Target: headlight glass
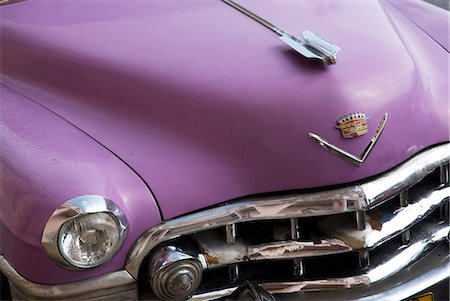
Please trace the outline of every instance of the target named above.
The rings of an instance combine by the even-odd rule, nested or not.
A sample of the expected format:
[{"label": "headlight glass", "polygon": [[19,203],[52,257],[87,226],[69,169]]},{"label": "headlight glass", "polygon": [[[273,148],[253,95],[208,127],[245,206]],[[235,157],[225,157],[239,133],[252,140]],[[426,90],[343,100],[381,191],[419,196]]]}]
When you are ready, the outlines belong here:
[{"label": "headlight glass", "polygon": [[58,243],[61,254],[69,263],[77,267],[84,268],[94,267],[103,263],[107,260],[117,251],[120,246],[120,225],[115,217],[108,213],[93,213],[79,216],[64,223],[59,232]]},{"label": "headlight glass", "polygon": [[41,242],[44,249],[47,254],[54,262],[67,269],[82,269],[93,268],[98,266],[105,262],[117,253],[121,247],[125,239],[128,226],[127,218],[119,207],[112,201],[102,196],[96,195],[85,195],[76,197],[65,202],[58,208],[52,214],[47,222],[42,235]]}]

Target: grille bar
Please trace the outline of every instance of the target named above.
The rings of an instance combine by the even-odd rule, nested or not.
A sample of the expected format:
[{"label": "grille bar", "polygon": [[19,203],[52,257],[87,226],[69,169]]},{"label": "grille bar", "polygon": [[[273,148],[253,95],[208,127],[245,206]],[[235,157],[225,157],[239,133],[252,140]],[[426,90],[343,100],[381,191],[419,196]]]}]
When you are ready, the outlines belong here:
[{"label": "grille bar", "polygon": [[[291,218],[290,221],[290,225],[291,239],[292,241],[296,241],[300,239],[300,235],[299,222],[298,218]],[[295,256],[298,257],[294,259],[294,265],[293,272],[294,276],[299,277],[303,275],[304,273],[304,267],[303,262],[301,258],[297,258],[300,256]]]},{"label": "grille bar", "polygon": [[436,169],[444,165],[447,165],[450,158],[450,144],[448,143],[433,148],[424,152],[409,160],[382,176],[361,185],[362,190],[363,190],[369,207],[373,208],[388,200],[422,180],[426,176]]},{"label": "grille bar", "polygon": [[[235,224],[229,224],[231,225],[226,225],[226,243],[228,244],[232,244],[233,246],[236,244],[237,236],[237,225]],[[239,276],[239,266],[235,264],[229,266],[229,280],[234,283],[238,280]]]},{"label": "grille bar", "polygon": [[200,233],[192,236],[192,237],[199,245],[208,268],[216,268],[227,265],[235,265],[233,264],[258,260],[294,259],[295,258],[320,256],[343,253],[352,251],[352,248],[339,239],[323,239],[320,243],[299,241],[282,241],[256,245],[248,245],[241,241],[237,241],[231,248],[228,244],[224,243],[220,236],[208,233]]},{"label": "grille bar", "polygon": [[[365,230],[361,231],[355,230],[352,224],[348,221],[343,220],[339,215],[326,217],[320,222],[319,227],[322,231],[345,242],[354,249],[362,249],[375,247],[395,236],[405,231],[409,231],[410,227],[422,220],[436,208],[442,204],[447,203],[447,199],[450,195],[450,188],[446,187],[437,189],[427,196],[424,197],[417,202],[401,208],[389,216],[387,220],[380,224],[378,229],[374,229],[368,221]],[[374,212],[372,220],[381,219]],[[370,218],[370,213],[366,213],[368,214]]]},{"label": "grille bar", "polygon": [[[404,190],[406,191],[401,192],[400,197],[400,206],[405,207],[407,207],[409,203],[409,195],[408,190]],[[411,234],[409,228],[402,233],[402,241],[404,244],[408,244],[410,239]],[[417,218],[415,218],[411,221],[413,222],[417,220]],[[398,220],[398,215],[397,218]],[[432,207],[431,205],[430,207]]]}]

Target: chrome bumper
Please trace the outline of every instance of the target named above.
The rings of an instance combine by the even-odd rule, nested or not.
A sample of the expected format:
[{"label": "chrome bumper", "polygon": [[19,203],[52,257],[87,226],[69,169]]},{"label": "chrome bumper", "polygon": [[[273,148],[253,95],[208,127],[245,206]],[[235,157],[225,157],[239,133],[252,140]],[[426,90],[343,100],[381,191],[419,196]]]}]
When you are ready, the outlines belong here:
[{"label": "chrome bumper", "polygon": [[138,300],[138,293],[136,281],[128,272],[124,270],[106,274],[102,276],[87,280],[72,283],[56,285],[47,285],[34,283],[26,279],[17,273],[13,267],[9,263],[4,256],[0,254],[0,271],[8,278],[10,285],[11,293],[13,300]]}]

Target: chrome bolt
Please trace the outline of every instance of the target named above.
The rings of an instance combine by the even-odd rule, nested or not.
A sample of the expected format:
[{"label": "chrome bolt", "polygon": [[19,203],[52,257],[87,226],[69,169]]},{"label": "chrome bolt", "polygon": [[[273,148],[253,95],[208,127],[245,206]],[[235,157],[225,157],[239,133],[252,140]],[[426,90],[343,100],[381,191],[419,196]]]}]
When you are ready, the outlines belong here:
[{"label": "chrome bolt", "polygon": [[366,219],[366,215],[364,211],[356,211],[355,215],[356,217],[356,226],[357,230],[365,230]]},{"label": "chrome bolt", "polygon": [[440,218],[443,220],[447,219],[449,215],[449,201],[447,198],[440,206]]},{"label": "chrome bolt", "polygon": [[359,258],[359,265],[360,267],[365,269],[365,268],[369,267],[370,263],[370,260],[369,251],[365,250],[362,250],[358,252]]},{"label": "chrome bolt", "polygon": [[171,290],[173,294],[178,295],[182,295],[189,291],[192,285],[193,281],[193,279],[187,274],[181,274],[177,276],[169,283],[169,289]]},{"label": "chrome bolt", "polygon": [[291,227],[291,239],[294,240],[298,240],[300,237],[300,231],[299,227],[298,218],[292,218],[290,219]]},{"label": "chrome bolt", "polygon": [[236,242],[237,236],[237,229],[236,224],[229,224],[231,225],[226,225],[226,242],[230,244],[232,244]]},{"label": "chrome bolt", "polygon": [[[399,198],[400,196],[400,206],[403,207],[407,207],[409,203],[409,195],[408,190],[404,190],[406,191],[401,192]],[[408,244],[411,236],[410,229],[408,229],[404,231],[401,236],[403,245],[404,244]]]},{"label": "chrome bolt", "polygon": [[449,185],[449,164],[446,164],[440,167],[440,184],[445,186],[448,185]]},{"label": "chrome bolt", "polygon": [[[298,218],[291,218],[290,220],[291,238],[294,242],[300,239],[300,230],[298,220]],[[304,266],[303,262],[301,258],[295,258],[294,261],[294,267],[293,272],[294,276],[299,277],[303,275],[304,273]]]},{"label": "chrome bolt", "polygon": [[408,244],[410,241],[411,234],[409,229],[403,232],[401,238],[402,236],[402,243],[404,244]]},{"label": "chrome bolt", "polygon": [[[237,225],[235,224],[228,224],[230,225],[226,225],[226,241],[228,244],[232,244],[236,243],[237,237]],[[239,267],[237,264],[233,264],[229,266],[229,280],[233,283],[235,283],[239,278]]]}]

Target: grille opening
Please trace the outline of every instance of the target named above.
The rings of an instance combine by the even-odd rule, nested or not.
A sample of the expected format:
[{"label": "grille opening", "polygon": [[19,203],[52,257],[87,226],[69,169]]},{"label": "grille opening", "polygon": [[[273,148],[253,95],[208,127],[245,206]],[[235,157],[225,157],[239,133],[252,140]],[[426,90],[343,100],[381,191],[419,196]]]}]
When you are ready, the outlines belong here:
[{"label": "grille opening", "polygon": [[241,223],[237,225],[238,229],[238,238],[244,240],[246,243],[253,244],[269,243],[275,241],[279,241],[286,240],[290,239],[290,225],[288,220],[269,220],[265,221],[260,221]]},{"label": "grille opening", "polygon": [[380,230],[382,224],[386,222],[392,218],[392,214],[397,211],[401,208],[400,202],[400,198],[398,195],[393,198],[379,206],[373,209],[366,212],[366,216],[367,216],[366,220],[371,226],[374,229]]},{"label": "grille opening", "polygon": [[326,256],[306,258],[304,260],[305,270],[306,272],[305,279],[310,280],[322,279],[327,278],[338,278],[342,277],[353,276],[360,273],[362,270],[358,265],[358,252],[350,252],[346,253]]},{"label": "grille opening", "polygon": [[212,270],[208,270],[203,273],[203,279],[198,289],[198,293],[202,293],[215,290],[219,287],[221,288],[227,288],[232,287],[236,285],[235,283],[231,283],[228,279],[229,272],[228,267],[223,267],[216,269]]},{"label": "grille opening", "polygon": [[257,283],[276,281],[292,281],[296,279],[292,277],[293,264],[292,260],[279,260],[275,261],[267,261],[244,263],[239,264],[240,276],[237,282],[232,283],[228,278],[229,272],[228,267],[224,267],[212,270],[204,271],[203,280],[198,290],[201,293],[217,289],[218,285],[222,289],[241,285],[248,281],[253,281]]},{"label": "grille opening", "polygon": [[368,211],[367,211],[370,215],[370,212],[377,212],[375,211],[383,212],[387,212],[392,213],[396,211],[400,208],[401,208],[400,201],[400,197],[401,196],[397,195],[396,196]]},{"label": "grille opening", "polygon": [[[249,244],[254,244],[252,245],[282,241],[291,240],[290,223],[290,219],[285,219],[281,220],[275,220],[257,221],[242,223],[238,223],[237,228],[238,238]],[[314,241],[318,243],[320,242],[320,237],[324,237],[323,233],[318,230],[317,224],[321,217],[303,217],[299,219],[299,227],[300,237],[299,241]],[[350,213],[344,215],[347,215],[351,218],[354,214]],[[222,229],[222,237],[225,237],[225,233]]]},{"label": "grille opening", "polygon": [[292,279],[293,265],[292,260],[279,260],[275,261],[270,261],[250,262],[239,265],[241,266],[242,279],[250,280],[258,282],[265,281],[288,281]]},{"label": "grille opening", "polygon": [[426,177],[416,184],[409,189],[410,203],[414,203],[418,201],[423,197],[430,193],[430,192],[435,190],[441,186],[440,179],[440,169],[436,168],[433,172],[426,176]]}]

